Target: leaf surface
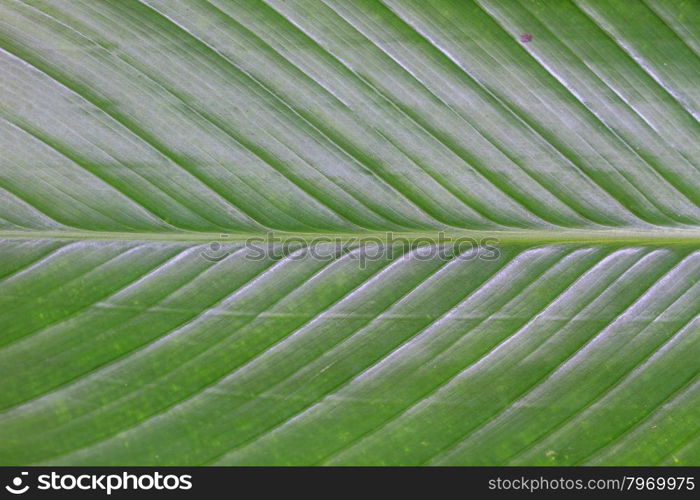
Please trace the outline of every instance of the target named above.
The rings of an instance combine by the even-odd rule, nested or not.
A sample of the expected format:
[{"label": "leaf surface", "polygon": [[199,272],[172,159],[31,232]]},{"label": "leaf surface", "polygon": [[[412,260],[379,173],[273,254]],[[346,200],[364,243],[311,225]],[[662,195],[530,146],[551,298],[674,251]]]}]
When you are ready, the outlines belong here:
[{"label": "leaf surface", "polygon": [[700,4],[691,1],[507,0],[264,0],[3,0],[0,11],[0,464],[187,464],[692,465],[700,464],[700,123]]}]

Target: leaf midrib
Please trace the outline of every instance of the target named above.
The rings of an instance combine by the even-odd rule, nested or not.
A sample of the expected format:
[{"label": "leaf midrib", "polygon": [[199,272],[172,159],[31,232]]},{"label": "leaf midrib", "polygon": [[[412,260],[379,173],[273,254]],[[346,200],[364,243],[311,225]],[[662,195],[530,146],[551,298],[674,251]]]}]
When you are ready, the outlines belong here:
[{"label": "leaf midrib", "polygon": [[611,228],[607,229],[571,229],[553,230],[543,229],[521,230],[464,230],[403,232],[399,231],[373,232],[284,232],[286,231],[217,233],[211,232],[120,232],[77,230],[55,231],[0,231],[0,239],[57,239],[80,240],[173,241],[191,242],[228,241],[237,242],[274,236],[274,242],[297,241],[313,242],[344,241],[368,242],[375,241],[387,242],[400,240],[409,242],[428,243],[454,242],[460,239],[468,238],[478,240],[493,238],[502,243],[573,243],[596,244],[669,244],[700,245],[700,228],[658,228],[648,229]]}]

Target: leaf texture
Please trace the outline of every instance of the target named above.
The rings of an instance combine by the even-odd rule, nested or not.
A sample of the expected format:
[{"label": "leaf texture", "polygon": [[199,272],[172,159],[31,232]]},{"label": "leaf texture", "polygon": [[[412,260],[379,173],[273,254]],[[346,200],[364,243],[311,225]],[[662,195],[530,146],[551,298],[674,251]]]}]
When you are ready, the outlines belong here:
[{"label": "leaf texture", "polygon": [[[700,4],[687,0],[618,2],[613,0],[353,0],[3,0],[0,4],[0,464],[159,464],[638,465],[700,463],[700,123]],[[491,255],[476,247],[442,257],[458,237],[498,239]],[[282,235],[262,256],[245,239]],[[387,234],[404,236],[410,246],[385,242]],[[324,251],[327,258],[309,256],[309,247]],[[340,251],[332,237],[349,245]]]}]

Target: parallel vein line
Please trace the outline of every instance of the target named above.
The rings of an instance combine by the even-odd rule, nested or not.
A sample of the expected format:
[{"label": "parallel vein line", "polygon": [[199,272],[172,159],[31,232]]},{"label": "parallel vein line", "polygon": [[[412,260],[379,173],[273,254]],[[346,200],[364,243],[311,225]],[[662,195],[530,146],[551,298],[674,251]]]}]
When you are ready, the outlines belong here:
[{"label": "parallel vein line", "polygon": [[[472,434],[488,424],[504,411],[511,407],[516,402],[521,399],[548,379],[562,366],[577,355],[594,339],[603,331],[616,321],[628,308],[624,310],[611,319],[589,337],[587,341],[555,366],[537,379],[525,390],[518,394],[514,400],[512,400],[509,406],[498,411],[476,427],[472,429],[452,443],[437,451],[434,455],[423,463],[433,461],[439,457],[448,455],[453,450],[459,447],[460,444]],[[584,308],[591,304],[613,286],[623,281],[627,273],[636,266],[641,264],[645,259],[650,257],[651,253],[643,257],[620,275],[588,303],[584,307]],[[523,359],[526,359],[542,346],[549,338],[540,344]],[[577,316],[574,316],[567,321],[567,324],[574,320]],[[640,295],[653,285],[650,285],[646,290],[637,291]],[[558,331],[552,335],[557,335]]]}]

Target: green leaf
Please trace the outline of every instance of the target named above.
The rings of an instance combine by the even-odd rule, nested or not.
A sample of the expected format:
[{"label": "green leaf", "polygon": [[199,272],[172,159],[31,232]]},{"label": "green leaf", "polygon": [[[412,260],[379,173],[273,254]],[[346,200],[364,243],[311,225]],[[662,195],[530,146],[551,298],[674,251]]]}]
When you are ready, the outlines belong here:
[{"label": "green leaf", "polygon": [[0,11],[0,464],[237,464],[699,465],[700,453],[700,4],[687,0],[475,0],[139,0],[6,0]]}]

